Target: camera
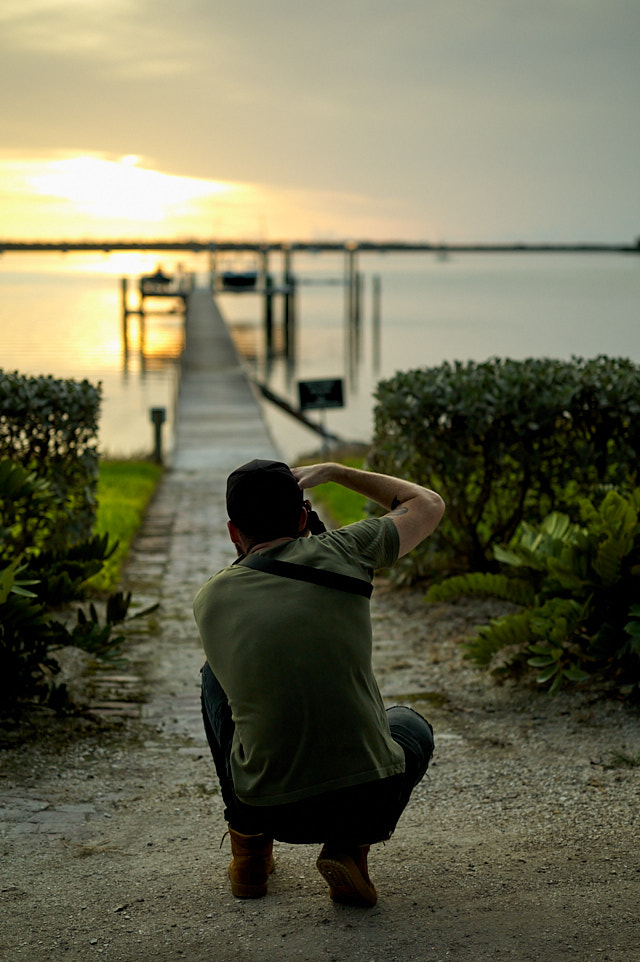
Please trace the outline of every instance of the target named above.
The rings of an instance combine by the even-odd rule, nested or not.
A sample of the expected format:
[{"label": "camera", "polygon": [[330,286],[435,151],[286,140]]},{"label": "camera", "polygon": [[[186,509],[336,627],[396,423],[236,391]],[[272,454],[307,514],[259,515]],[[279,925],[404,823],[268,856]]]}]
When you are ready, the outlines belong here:
[{"label": "camera", "polygon": [[316,535],[326,531],[326,527],[320,519],[316,511],[312,507],[310,500],[304,500],[303,505],[307,511],[308,516],[307,521],[307,529],[312,535]]}]

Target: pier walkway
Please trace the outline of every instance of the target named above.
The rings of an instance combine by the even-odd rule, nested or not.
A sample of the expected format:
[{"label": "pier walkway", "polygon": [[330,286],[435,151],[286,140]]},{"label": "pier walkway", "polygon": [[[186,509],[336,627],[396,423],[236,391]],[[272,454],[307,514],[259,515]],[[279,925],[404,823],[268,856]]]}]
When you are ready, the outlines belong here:
[{"label": "pier walkway", "polygon": [[206,472],[209,477],[227,475],[235,466],[254,457],[275,457],[276,452],[263,421],[259,404],[242,367],[230,334],[213,298],[208,290],[196,290],[189,298],[186,319],[186,337],[176,427],[176,447],[172,461],[173,469],[182,475]]}]

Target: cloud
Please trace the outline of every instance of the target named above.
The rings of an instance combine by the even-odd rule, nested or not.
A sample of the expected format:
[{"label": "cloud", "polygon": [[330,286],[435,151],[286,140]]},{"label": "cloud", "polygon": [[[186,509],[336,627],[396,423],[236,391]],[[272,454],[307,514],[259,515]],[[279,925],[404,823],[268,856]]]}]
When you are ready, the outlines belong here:
[{"label": "cloud", "polygon": [[0,122],[0,142],[21,148],[25,157],[38,150],[105,155],[140,154],[152,168],[174,175],[261,185],[278,192],[306,191],[363,222],[353,207],[336,199],[363,194],[373,206],[366,222],[387,230],[386,199],[395,205],[398,227],[422,233],[423,225],[438,222],[447,233],[525,235],[544,221],[557,231],[559,210],[569,219],[564,229],[574,235],[590,230],[623,237],[640,214],[630,199],[637,194],[635,160],[640,150],[635,100],[640,78],[637,38],[640,31],[640,5],[634,0],[535,0],[531,2],[456,0],[326,0],[322,5],[290,0],[238,0],[232,5],[216,0],[104,0],[98,5],[92,0],[5,0],[0,12],[0,83],[11,92]]}]

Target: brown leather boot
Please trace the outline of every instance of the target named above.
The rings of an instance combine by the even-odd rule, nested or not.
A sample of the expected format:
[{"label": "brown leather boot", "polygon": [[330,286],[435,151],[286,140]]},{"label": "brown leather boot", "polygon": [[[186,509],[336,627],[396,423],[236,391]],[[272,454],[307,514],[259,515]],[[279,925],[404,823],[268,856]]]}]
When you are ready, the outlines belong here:
[{"label": "brown leather boot", "polygon": [[233,895],[239,898],[257,898],[266,895],[269,874],[274,871],[275,865],[272,852],[274,840],[263,834],[255,835],[244,835],[229,827],[233,858],[228,870]]},{"label": "brown leather boot", "polygon": [[377,892],[368,875],[367,857],[370,845],[360,846],[337,852],[335,847],[324,845],[316,864],[319,871],[329,885],[331,899],[341,903],[371,907],[377,903]]}]

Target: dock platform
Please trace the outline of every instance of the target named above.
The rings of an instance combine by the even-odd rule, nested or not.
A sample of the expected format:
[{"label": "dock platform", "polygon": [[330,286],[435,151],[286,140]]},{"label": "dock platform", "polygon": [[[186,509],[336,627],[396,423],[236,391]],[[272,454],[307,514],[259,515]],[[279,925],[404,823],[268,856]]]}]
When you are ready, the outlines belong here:
[{"label": "dock platform", "polygon": [[259,402],[243,368],[231,336],[210,291],[197,289],[188,297],[185,339],[175,433],[176,438],[172,464],[174,472],[204,472],[212,478],[225,478],[234,467],[255,457],[274,458],[278,456],[265,424]]}]

